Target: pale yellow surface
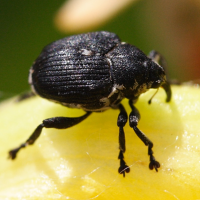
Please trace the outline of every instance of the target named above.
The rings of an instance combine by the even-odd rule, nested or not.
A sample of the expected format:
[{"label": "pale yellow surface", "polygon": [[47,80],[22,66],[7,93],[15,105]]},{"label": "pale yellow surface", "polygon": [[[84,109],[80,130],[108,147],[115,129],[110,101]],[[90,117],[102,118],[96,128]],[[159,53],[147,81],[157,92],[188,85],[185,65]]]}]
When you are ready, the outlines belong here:
[{"label": "pale yellow surface", "polygon": [[[200,95],[200,91],[199,87],[173,86],[173,97],[171,103],[165,103],[165,93],[161,88],[149,106],[147,102],[155,91],[150,91],[142,96],[136,105],[141,114],[141,120],[138,127],[154,142],[154,148],[155,156],[162,165],[158,173],[149,170],[148,165],[149,159],[147,155],[147,149],[127,123],[125,128],[127,149],[125,156],[126,162],[131,168],[131,172],[124,177],[116,172],[119,166],[118,153],[118,128],[116,124],[118,114],[118,110],[111,110],[101,113],[94,113],[87,119],[80,124],[66,130],[44,129],[41,135],[34,145],[21,150],[16,160],[12,161],[7,159],[7,153],[11,148],[15,147],[25,141],[36,127],[43,119],[58,116],[80,116],[85,112],[74,109],[69,109],[37,97],[18,103],[13,103],[11,100],[1,104],[0,109],[0,188],[0,199],[12,200],[15,199],[74,199],[78,200],[95,199],[117,200],[146,199],[158,200],[161,199],[185,199],[189,200],[200,199]],[[123,103],[129,114],[130,110],[126,99]]]},{"label": "pale yellow surface", "polygon": [[94,29],[109,20],[122,10],[129,6],[132,3],[136,1],[137,0],[67,0],[64,4],[59,10],[55,17],[55,24],[59,30],[63,31],[64,32],[82,32]]}]

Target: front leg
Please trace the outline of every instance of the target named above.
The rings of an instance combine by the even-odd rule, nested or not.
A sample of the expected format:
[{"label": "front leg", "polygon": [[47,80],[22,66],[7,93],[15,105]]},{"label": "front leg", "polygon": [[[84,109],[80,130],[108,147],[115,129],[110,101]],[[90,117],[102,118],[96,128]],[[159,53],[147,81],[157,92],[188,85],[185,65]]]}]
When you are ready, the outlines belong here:
[{"label": "front leg", "polygon": [[148,155],[150,156],[150,160],[149,169],[151,169],[151,170],[155,168],[156,171],[158,171],[157,167],[158,168],[160,167],[160,163],[157,161],[153,155],[153,150],[152,152],[153,144],[144,133],[137,128],[138,122],[140,118],[140,116],[139,112],[133,104],[132,100],[129,100],[129,104],[132,110],[132,111],[129,116],[129,124],[132,129],[133,127],[133,129],[137,135],[143,142],[147,147],[148,145]]},{"label": "front leg", "polygon": [[117,124],[119,128],[119,148],[120,150],[118,158],[120,161],[120,166],[118,170],[119,173],[124,175],[122,176],[125,177],[125,172],[128,173],[130,172],[130,168],[129,167],[124,160],[124,154],[126,150],[125,141],[125,136],[123,128],[125,125],[127,121],[127,119],[128,117],[126,112],[122,104],[119,104],[118,108],[120,109],[120,112],[118,117]]}]

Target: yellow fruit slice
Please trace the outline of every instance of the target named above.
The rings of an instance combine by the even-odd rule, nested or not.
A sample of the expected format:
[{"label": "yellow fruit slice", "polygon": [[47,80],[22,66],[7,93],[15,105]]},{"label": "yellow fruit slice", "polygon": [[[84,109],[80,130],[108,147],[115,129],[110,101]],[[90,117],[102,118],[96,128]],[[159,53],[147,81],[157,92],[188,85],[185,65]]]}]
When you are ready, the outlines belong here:
[{"label": "yellow fruit slice", "polygon": [[[154,155],[161,165],[159,172],[148,170],[149,158],[147,154],[147,148],[136,135],[127,123],[125,127],[126,141],[126,147],[125,160],[132,170],[124,177],[118,173],[119,162],[118,158],[118,135],[117,118],[119,111],[111,109],[101,113],[94,113],[84,121],[77,125],[71,128],[63,130],[51,129],[43,129],[42,133],[34,145],[22,149],[14,161],[7,159],[9,150],[16,147],[27,139],[36,127],[41,123],[43,119],[59,116],[64,116],[73,117],[82,115],[84,111],[76,109],[70,109],[48,101],[38,97],[34,97],[15,104],[14,99],[5,101],[0,104],[0,184],[0,199],[46,199],[74,199],[78,200],[95,199],[101,200],[144,199],[200,199],[200,189],[199,191],[200,177],[200,89],[196,86],[173,86],[172,89],[173,94],[171,103],[165,103],[165,94],[161,88],[152,101],[151,106],[147,102],[155,91],[154,89],[142,95],[136,105],[141,115],[141,119],[138,126],[151,140],[154,144]],[[122,103],[126,108],[128,113],[131,113],[126,99]]]}]

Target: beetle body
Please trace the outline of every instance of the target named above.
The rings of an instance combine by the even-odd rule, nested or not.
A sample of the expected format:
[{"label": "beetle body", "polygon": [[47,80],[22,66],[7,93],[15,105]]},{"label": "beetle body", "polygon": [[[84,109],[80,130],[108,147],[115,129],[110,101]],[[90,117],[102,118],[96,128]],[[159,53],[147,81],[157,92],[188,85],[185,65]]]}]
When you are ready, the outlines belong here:
[{"label": "beetle body", "polygon": [[36,93],[43,97],[54,101],[66,106],[81,108],[88,111],[101,111],[111,107],[115,107],[124,98],[133,99],[137,99],[139,95],[154,85],[158,87],[166,80],[164,69],[149,58],[141,51],[133,45],[122,43],[116,34],[107,32],[93,32],[91,33],[68,37],[57,41],[47,46],[42,52],[31,68],[29,78],[29,82]]},{"label": "beetle body", "polygon": [[[125,135],[123,129],[128,120],[128,116],[122,104],[120,103],[123,98],[129,98],[129,104],[132,110],[129,116],[129,125],[148,148],[148,154],[150,158],[149,168],[157,170],[160,166],[159,162],[154,158],[152,149],[153,144],[137,127],[140,116],[139,112],[133,104],[137,101],[138,97],[149,89],[163,87],[167,95],[167,103],[171,98],[171,91],[169,82],[166,79],[164,68],[164,60],[157,52],[152,51],[148,58],[141,50],[134,46],[120,41],[119,37],[113,33],[103,31],[101,32],[95,32],[77,35],[65,38],[52,43],[44,48],[40,55],[36,60],[30,70],[29,77],[29,82],[34,92],[42,97],[69,107],[82,108],[87,112],[82,116],[73,118],[67,117],[56,117],[43,120],[37,127],[29,138],[18,147],[8,152],[11,159],[15,159],[19,150],[34,143],[40,135],[43,128],[52,128],[63,129],[71,127],[83,121],[93,112],[103,111],[109,108],[119,109],[120,112],[117,121],[117,125],[119,128],[119,155],[120,165],[118,172],[124,176],[126,171],[128,173],[130,170],[124,159],[124,154],[126,150],[125,143]],[[161,65],[157,64],[159,60]]]}]

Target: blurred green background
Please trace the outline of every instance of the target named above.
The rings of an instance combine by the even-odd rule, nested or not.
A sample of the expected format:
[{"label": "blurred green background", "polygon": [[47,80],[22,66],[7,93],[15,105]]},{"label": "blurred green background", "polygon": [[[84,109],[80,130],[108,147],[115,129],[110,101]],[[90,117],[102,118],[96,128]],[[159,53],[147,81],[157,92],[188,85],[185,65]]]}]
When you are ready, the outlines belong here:
[{"label": "blurred green background", "polygon": [[[182,1],[178,4],[179,0],[175,1],[177,3],[159,1],[153,0],[149,1],[141,0],[133,4],[106,24],[98,28],[98,30],[105,30],[114,32],[118,34],[122,40],[135,45],[147,54],[150,50],[155,49],[162,53],[167,60],[169,66],[168,71],[170,78],[182,81],[186,81],[199,78],[199,52],[200,48],[199,37],[200,30],[199,25],[199,7],[186,1]],[[68,35],[60,32],[54,27],[53,19],[57,11],[64,1],[62,0],[52,0],[54,1],[40,0],[29,1],[21,0],[16,1],[0,0],[0,25],[1,29],[0,34],[0,99],[1,99],[29,90],[29,86],[27,81],[28,77],[28,72],[33,62],[37,57],[44,46],[53,41]],[[186,58],[192,53],[192,57]],[[96,29],[90,31],[96,31]]]}]

